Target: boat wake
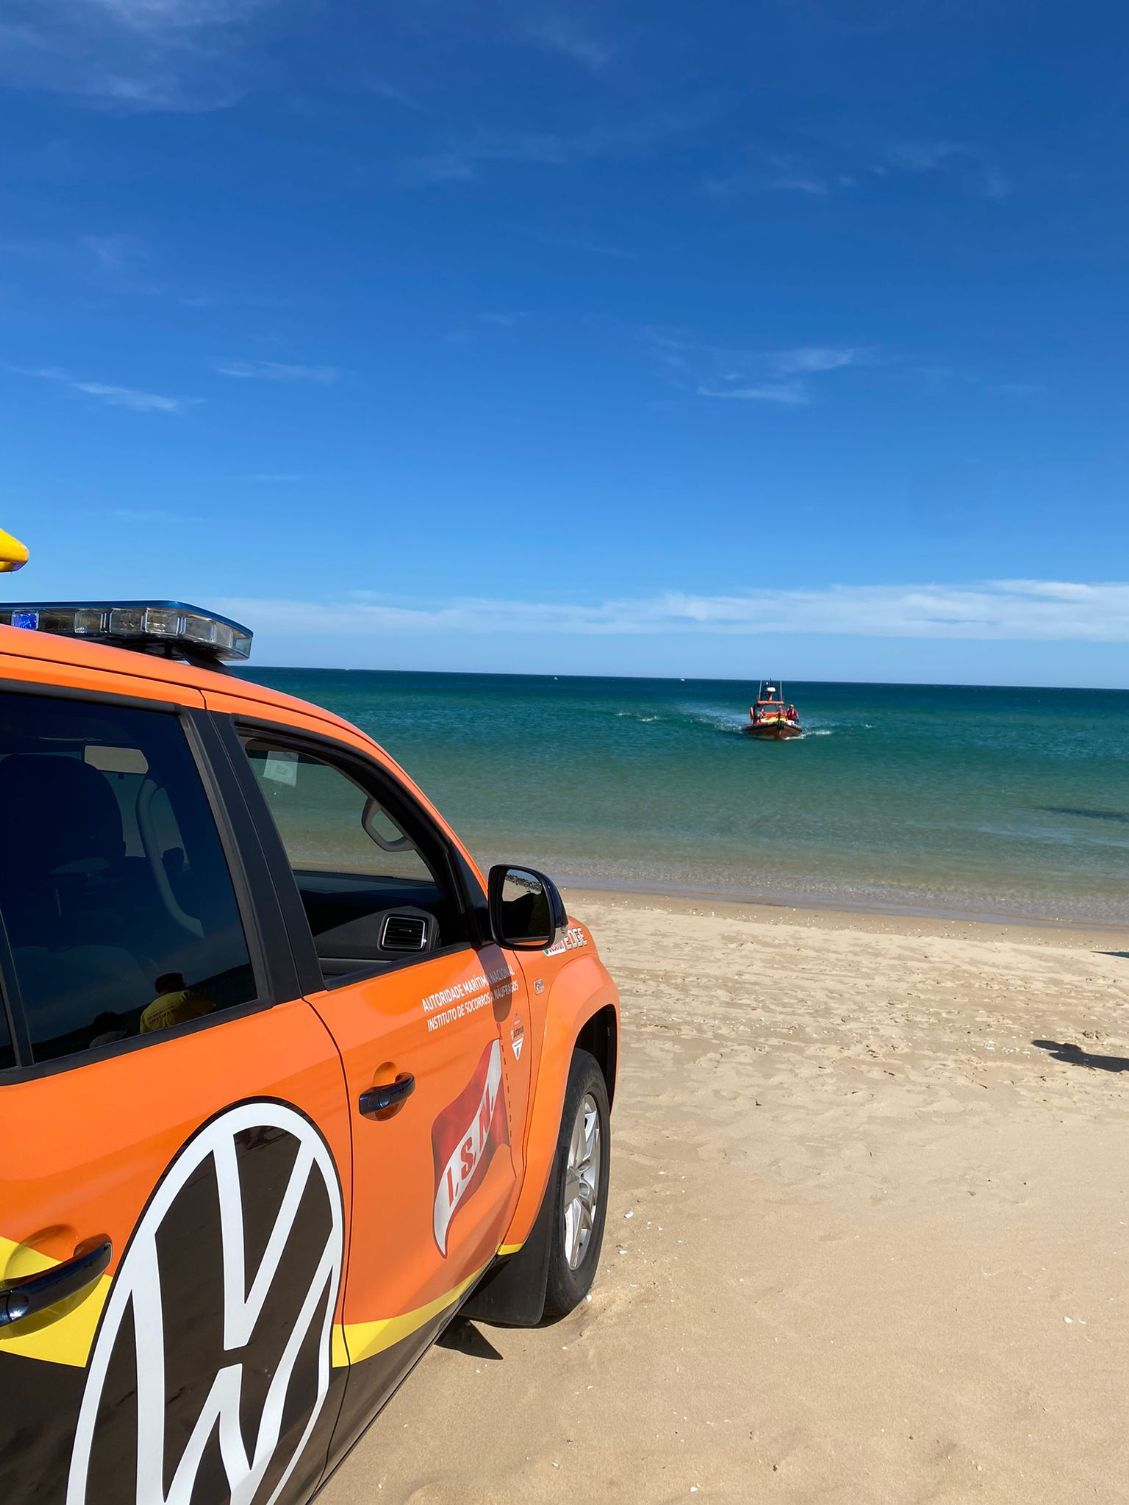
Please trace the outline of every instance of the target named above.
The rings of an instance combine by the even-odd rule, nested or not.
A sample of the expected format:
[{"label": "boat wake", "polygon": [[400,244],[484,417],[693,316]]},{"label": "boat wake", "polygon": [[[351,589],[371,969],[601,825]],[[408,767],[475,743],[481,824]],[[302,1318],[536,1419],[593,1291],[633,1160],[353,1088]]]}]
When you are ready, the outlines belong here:
[{"label": "boat wake", "polygon": [[[687,728],[698,728],[727,736],[739,736],[747,740],[760,740],[748,738],[748,716],[730,705],[684,704],[668,709],[665,714],[632,709],[618,709],[613,713],[617,719],[626,719],[640,725],[662,724],[675,730],[680,724]],[[804,727],[799,736],[780,740],[800,741],[830,737],[840,733],[871,729],[870,723],[845,723],[841,725],[825,725],[818,722]]]},{"label": "boat wake", "polygon": [[708,729],[729,734],[741,733],[746,722],[745,718],[731,709],[720,707],[686,707],[684,713],[690,722]]}]

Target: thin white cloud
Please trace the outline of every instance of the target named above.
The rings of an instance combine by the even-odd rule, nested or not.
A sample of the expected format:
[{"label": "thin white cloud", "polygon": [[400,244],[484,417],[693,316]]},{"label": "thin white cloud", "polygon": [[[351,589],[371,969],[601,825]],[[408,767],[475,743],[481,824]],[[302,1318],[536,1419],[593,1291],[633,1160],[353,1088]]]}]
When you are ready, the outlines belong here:
[{"label": "thin white cloud", "polygon": [[903,368],[908,375],[919,381],[928,392],[935,394],[963,390],[980,391],[997,396],[1014,399],[1029,399],[1046,396],[1048,389],[1044,383],[1020,380],[993,379],[971,371],[938,364],[910,365]]},{"label": "thin white cloud", "polygon": [[127,235],[117,233],[101,235],[88,235],[81,237],[80,244],[103,270],[109,272],[118,272],[141,254],[137,242]]},{"label": "thin white cloud", "polygon": [[793,381],[756,386],[735,386],[717,389],[704,386],[696,387],[696,394],[704,398],[773,403],[787,405],[807,406],[811,398],[806,386]]},{"label": "thin white cloud", "polygon": [[769,153],[752,167],[743,167],[731,172],[711,175],[704,180],[703,189],[710,196],[721,199],[734,199],[756,191],[774,190],[799,193],[815,197],[823,197],[831,193],[836,185],[834,178],[828,173],[805,161]]},{"label": "thin white cloud", "polygon": [[362,86],[367,92],[375,97],[412,111],[420,111],[423,107],[417,99],[405,89],[387,79],[374,75],[367,75],[362,82]]},{"label": "thin white cloud", "polygon": [[942,140],[895,143],[887,148],[885,155],[887,165],[913,173],[934,171],[955,156],[964,154],[967,149],[953,142]]},{"label": "thin white cloud", "polygon": [[197,111],[225,107],[243,95],[251,83],[250,63],[240,46],[245,27],[279,0],[6,0],[0,24],[0,80],[11,87],[65,94],[85,103],[139,110]]},{"label": "thin white cloud", "polygon": [[268,598],[241,598],[219,601],[218,608],[262,632],[378,638],[394,632],[505,633],[594,636],[677,634],[761,635],[766,634],[855,636],[897,639],[936,639],[1129,643],[1129,583],[1020,580],[959,584],[843,585],[787,590],[761,590],[729,595],[697,595],[684,592],[592,602],[536,602],[494,598],[460,598],[439,605],[367,600],[365,591],[340,604]]},{"label": "thin white cloud", "polygon": [[799,174],[780,174],[771,180],[769,186],[779,191],[796,192],[817,197],[824,197],[832,191],[832,184],[827,180]]},{"label": "thin white cloud", "polygon": [[413,158],[404,163],[400,173],[401,180],[409,187],[440,186],[444,184],[473,181],[478,175],[478,164],[481,159],[480,155],[466,148],[453,147]]},{"label": "thin white cloud", "polygon": [[643,117],[616,124],[599,124],[573,133],[522,131],[505,134],[484,134],[459,140],[436,151],[406,160],[401,169],[401,181],[410,186],[430,186],[476,179],[483,168],[503,163],[556,168],[598,160],[627,158],[648,153],[692,123],[691,116]]},{"label": "thin white cloud", "polygon": [[111,406],[124,408],[137,412],[157,412],[169,414],[183,414],[202,399],[167,396],[124,386],[79,378],[58,367],[25,368],[10,365],[8,369],[18,374],[59,384],[72,391],[98,399]]},{"label": "thin white cloud", "polygon": [[773,192],[796,193],[818,199],[859,188],[868,181],[886,180],[892,188],[900,180],[930,175],[947,179],[951,187],[973,196],[996,200],[1009,196],[1012,182],[984,151],[970,143],[938,139],[892,142],[877,148],[845,148],[837,142],[813,148],[802,155],[767,152],[753,153],[733,170],[711,174],[702,183],[703,192],[716,199],[732,200],[754,193]]},{"label": "thin white cloud", "polygon": [[529,319],[528,311],[518,310],[509,312],[493,311],[486,311],[477,315],[478,319],[481,323],[509,330]]},{"label": "thin white cloud", "polygon": [[968,143],[948,140],[896,142],[887,147],[883,159],[871,169],[881,176],[886,169],[916,175],[950,172],[966,183],[974,192],[990,199],[1002,199],[1010,193],[1011,185],[1005,174],[989,160],[980,149]]},{"label": "thin white cloud", "polygon": [[866,347],[818,345],[805,345],[769,351],[760,351],[714,345],[659,331],[648,332],[651,353],[677,387],[702,398],[767,403],[789,406],[806,406],[814,399],[811,378],[868,362],[875,353]]},{"label": "thin white cloud", "polygon": [[324,385],[334,383],[341,374],[339,368],[330,366],[283,363],[267,360],[232,360],[214,362],[214,369],[217,373],[232,378],[246,380],[262,380],[281,383],[308,382]]},{"label": "thin white cloud", "polygon": [[581,27],[575,18],[565,12],[542,17],[526,26],[526,34],[533,43],[597,74],[603,72],[612,60],[613,53],[609,45]]},{"label": "thin white cloud", "polygon": [[993,200],[998,200],[1008,197],[1012,191],[1012,181],[1001,171],[990,164],[983,164],[983,188],[984,196]]},{"label": "thin white cloud", "polygon": [[102,12],[123,26],[138,30],[164,30],[169,29],[195,31],[218,25],[230,25],[263,8],[267,0],[87,0],[87,8]]},{"label": "thin white cloud", "polygon": [[522,234],[543,245],[568,252],[575,252],[626,261],[638,261],[640,257],[637,251],[624,248],[610,242],[581,235],[575,235],[520,225],[515,227]]},{"label": "thin white cloud", "polygon": [[859,364],[867,353],[859,348],[849,347],[801,346],[774,352],[770,358],[781,372],[794,374],[827,372]]}]

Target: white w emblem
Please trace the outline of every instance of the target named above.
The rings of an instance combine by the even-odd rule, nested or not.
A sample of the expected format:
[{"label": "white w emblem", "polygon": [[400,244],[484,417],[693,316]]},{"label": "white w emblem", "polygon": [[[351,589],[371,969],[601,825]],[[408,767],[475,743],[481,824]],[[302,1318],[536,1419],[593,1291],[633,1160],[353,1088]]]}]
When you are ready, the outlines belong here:
[{"label": "white w emblem", "polygon": [[[277,1103],[259,1101],[235,1106],[205,1126],[173,1161],[140,1221],[110,1291],[88,1369],[70,1466],[66,1505],[102,1505],[108,1491],[138,1505],[191,1505],[201,1471],[227,1491],[232,1505],[276,1505],[322,1412],[330,1382],[332,1325],[342,1268],[343,1212],[335,1165],[321,1136],[299,1112]],[[136,1486],[121,1477],[121,1466],[136,1457]],[[261,1252],[250,1269],[255,1239]]]}]

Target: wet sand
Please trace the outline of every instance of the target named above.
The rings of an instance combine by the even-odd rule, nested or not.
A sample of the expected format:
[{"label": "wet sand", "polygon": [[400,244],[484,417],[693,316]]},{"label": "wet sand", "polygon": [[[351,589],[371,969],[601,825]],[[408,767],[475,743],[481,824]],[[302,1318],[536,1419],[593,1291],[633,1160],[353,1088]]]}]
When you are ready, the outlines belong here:
[{"label": "wet sand", "polygon": [[525,1333],[458,1322],[419,1367],[322,1494],[325,1505],[410,1501],[425,1505],[714,1500],[732,1502],[1117,1502],[1129,1493],[1129,931],[1032,928],[572,892],[569,909],[591,924],[624,998],[623,1062],[614,1116],[613,1186],[602,1265],[590,1301],[560,1324]]}]

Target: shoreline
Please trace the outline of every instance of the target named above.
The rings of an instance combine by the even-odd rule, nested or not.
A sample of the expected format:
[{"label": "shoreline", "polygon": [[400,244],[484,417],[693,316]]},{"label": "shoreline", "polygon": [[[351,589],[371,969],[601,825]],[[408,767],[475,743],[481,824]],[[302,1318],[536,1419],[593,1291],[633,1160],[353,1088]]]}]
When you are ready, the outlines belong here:
[{"label": "shoreline", "polygon": [[948,927],[942,933],[953,933],[953,926],[972,934],[990,930],[1028,930],[1062,937],[1074,932],[1084,936],[1104,935],[1121,942],[1129,951],[1129,918],[1121,925],[1113,921],[987,911],[899,903],[807,895],[765,895],[753,889],[713,888],[693,883],[668,883],[581,877],[564,874],[557,881],[564,894],[590,895],[601,902],[617,898],[635,902],[641,908],[664,908],[669,904],[672,912],[693,912],[691,906],[709,905],[765,921],[783,915],[837,918],[843,926],[856,926],[860,921],[880,920]]}]

